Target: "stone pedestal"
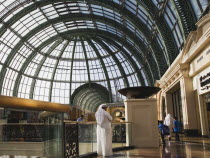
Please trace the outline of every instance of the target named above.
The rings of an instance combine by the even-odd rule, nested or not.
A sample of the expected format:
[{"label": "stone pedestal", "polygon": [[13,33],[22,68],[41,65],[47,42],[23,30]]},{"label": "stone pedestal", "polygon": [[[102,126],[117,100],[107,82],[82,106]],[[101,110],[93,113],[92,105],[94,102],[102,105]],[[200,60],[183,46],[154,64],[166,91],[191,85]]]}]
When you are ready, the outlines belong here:
[{"label": "stone pedestal", "polygon": [[131,137],[130,139],[127,135],[127,145],[132,145],[136,147],[158,147],[159,145],[158,125],[157,116],[157,101],[156,99],[152,99],[148,98],[150,99],[129,99],[124,101],[125,105],[126,121],[128,122],[132,122],[132,126]]}]

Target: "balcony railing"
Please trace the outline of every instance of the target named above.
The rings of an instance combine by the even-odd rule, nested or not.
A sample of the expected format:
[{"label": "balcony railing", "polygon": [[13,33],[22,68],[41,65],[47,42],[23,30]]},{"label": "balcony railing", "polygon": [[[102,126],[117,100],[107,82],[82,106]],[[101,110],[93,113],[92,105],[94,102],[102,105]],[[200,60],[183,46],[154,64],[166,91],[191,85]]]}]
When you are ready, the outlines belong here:
[{"label": "balcony railing", "polygon": [[[58,114],[53,116],[44,119],[46,120],[42,123],[4,123],[0,124],[0,153],[3,155],[7,155],[12,152],[16,152],[16,155],[20,155],[26,151],[29,153],[28,156],[30,155],[29,151],[37,156],[44,157],[49,157],[54,158],[58,157],[73,158],[77,158],[84,155],[92,153],[96,153],[97,145],[96,122],[88,122],[64,121],[57,116],[63,114]],[[113,148],[124,147],[130,146],[131,123],[127,122],[118,123],[112,122],[112,131],[113,135],[112,139],[113,141],[112,146]]]},{"label": "balcony railing", "polygon": [[[96,152],[97,147],[96,136],[96,123],[94,122],[79,122],[67,121],[65,122],[64,123],[64,157],[67,158],[73,157],[77,157],[90,153]],[[130,143],[131,138],[130,137],[131,127],[131,123],[127,122],[122,122],[124,123],[118,122],[120,123],[112,123],[112,131],[113,135],[112,140],[113,141],[112,146],[113,148],[120,147],[124,147],[129,146],[131,142]]]}]

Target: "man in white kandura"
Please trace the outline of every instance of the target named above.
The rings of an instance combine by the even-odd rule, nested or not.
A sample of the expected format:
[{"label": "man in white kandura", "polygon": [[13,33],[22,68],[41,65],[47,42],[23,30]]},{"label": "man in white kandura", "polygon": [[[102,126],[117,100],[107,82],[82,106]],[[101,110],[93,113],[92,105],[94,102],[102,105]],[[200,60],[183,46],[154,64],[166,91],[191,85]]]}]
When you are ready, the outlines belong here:
[{"label": "man in white kandura", "polygon": [[112,119],[111,115],[107,112],[106,111],[107,107],[106,104],[101,104],[99,108],[95,115],[97,123],[97,151],[98,155],[108,156],[112,156],[113,155],[112,148],[112,132],[111,123]]},{"label": "man in white kandura", "polygon": [[170,135],[168,135],[169,140],[171,140],[171,136],[173,129],[172,131],[174,118],[172,118],[171,114],[168,113],[166,117],[165,116],[164,124],[168,126],[170,131]]}]

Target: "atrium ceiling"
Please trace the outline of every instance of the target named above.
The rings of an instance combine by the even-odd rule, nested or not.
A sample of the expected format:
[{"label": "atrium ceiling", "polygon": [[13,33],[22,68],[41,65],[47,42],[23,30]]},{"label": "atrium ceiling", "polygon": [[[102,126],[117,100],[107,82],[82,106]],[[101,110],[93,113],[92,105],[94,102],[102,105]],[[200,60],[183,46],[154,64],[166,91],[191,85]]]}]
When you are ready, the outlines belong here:
[{"label": "atrium ceiling", "polygon": [[[136,86],[153,86],[156,80],[160,79],[182,49],[188,34],[192,31],[196,29],[195,24],[200,18],[209,12],[209,0],[79,0],[0,0],[0,94],[3,95],[19,97],[66,104],[73,104],[72,95],[76,89],[88,83],[90,90],[84,91],[84,94],[89,94],[85,97],[93,97],[88,93],[92,92],[103,98],[103,92],[91,87],[92,83],[103,86],[108,90],[109,102],[115,102],[120,101],[119,98],[124,98],[116,91],[119,89]],[[87,107],[82,103],[83,108],[92,111],[96,110],[96,107],[105,101],[104,98]],[[104,97],[108,97],[106,92]]]}]

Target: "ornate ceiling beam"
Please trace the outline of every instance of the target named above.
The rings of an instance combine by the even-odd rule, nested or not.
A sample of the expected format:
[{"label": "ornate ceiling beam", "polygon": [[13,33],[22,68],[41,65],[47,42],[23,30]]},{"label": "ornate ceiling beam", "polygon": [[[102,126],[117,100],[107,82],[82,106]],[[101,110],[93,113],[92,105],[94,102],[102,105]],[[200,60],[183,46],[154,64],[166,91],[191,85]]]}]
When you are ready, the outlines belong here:
[{"label": "ornate ceiling beam", "polygon": [[[104,36],[110,39],[110,37],[114,37],[115,40],[118,41],[124,45],[131,45],[125,41],[121,38],[114,34],[106,32],[106,31],[86,29],[78,29],[76,33],[75,30],[73,30],[67,31],[62,33],[62,36],[67,39],[70,39],[76,35],[94,35],[98,34],[100,36]],[[7,64],[4,65],[3,66],[1,73],[2,78],[0,78],[0,83],[3,82],[4,77],[6,72],[7,65],[9,65],[10,62],[13,58],[16,53],[23,44],[23,43],[20,39],[20,42],[15,46],[14,51],[13,53],[10,53],[6,61]],[[57,35],[56,35],[47,40],[55,40],[61,38]],[[134,51],[134,53],[138,60],[142,59],[139,57],[142,57],[137,54],[140,54],[136,51]],[[28,39],[30,37],[29,35]],[[132,48],[132,46],[129,47]]]},{"label": "ornate ceiling beam", "polygon": [[50,83],[49,98],[50,103],[52,101],[52,97],[53,83],[56,71],[60,60],[59,60],[63,54],[66,48],[70,42],[71,41],[66,41],[61,50],[59,53],[58,58],[59,58],[56,62],[54,67],[51,79],[52,81]]},{"label": "ornate ceiling beam", "polygon": [[93,37],[92,39],[98,43],[104,48],[102,49],[105,49],[107,53],[109,53],[112,58],[115,62],[121,74],[121,75],[124,79],[124,81],[125,87],[129,87],[129,83],[125,72],[121,64],[115,55],[109,47],[103,42],[101,42],[103,41],[97,38]]},{"label": "ornate ceiling beam", "polygon": [[108,73],[104,62],[98,50],[94,44],[89,38],[85,38],[89,44],[93,49],[99,59],[101,64],[104,71],[104,72],[106,79],[108,87],[109,93],[109,100],[110,98],[109,102],[112,102],[112,93],[110,81]]},{"label": "ornate ceiling beam", "polygon": [[[137,74],[138,79],[141,84],[142,85],[146,85],[146,84],[142,75],[141,68],[138,67],[136,63],[131,56],[127,51],[126,48],[127,49],[131,52],[132,52],[137,61],[141,64],[139,65],[143,65],[143,67],[142,69],[146,69],[144,68],[149,67],[149,71],[144,70],[147,76],[149,76],[147,82],[151,84],[148,85],[152,85],[152,84],[154,80],[153,74],[155,74],[156,73],[152,73],[152,71],[148,64],[144,61],[143,62],[143,57],[139,56],[137,51],[133,46],[126,42],[122,40],[121,41],[118,39],[117,38],[111,39],[108,37],[100,37],[108,43],[114,45],[120,50],[121,50],[125,58],[128,59],[129,63],[130,63]],[[123,46],[123,47],[117,43],[117,42],[121,43]],[[124,46],[126,49],[123,48]]]},{"label": "ornate ceiling beam", "polygon": [[[40,63],[37,68],[35,72],[35,73],[34,77],[37,78],[39,72],[43,64],[47,57],[47,55],[48,55],[61,43],[62,43],[63,40],[57,39],[58,40],[54,39],[50,39],[44,42],[38,47],[37,48],[37,49],[33,51],[25,61],[20,69],[20,71],[18,73],[17,77],[15,81],[15,85],[13,91],[13,96],[18,96],[18,89],[20,85],[20,82],[22,78],[22,76],[30,63],[38,53],[39,52],[46,46],[51,43],[55,41],[53,40],[57,40],[55,42],[48,50],[45,54],[45,55],[40,62]],[[35,80],[33,79],[31,86],[32,85],[34,85]],[[32,93],[32,91],[30,91],[30,99],[32,99],[31,95]],[[0,90],[1,92],[1,88]]]},{"label": "ornate ceiling beam", "polygon": [[[113,2],[114,1],[106,0],[102,0],[98,1],[94,0],[89,0],[88,2],[93,4],[97,4],[102,6],[110,8],[126,17],[134,24],[135,24],[136,28],[141,31],[148,41],[150,41],[151,37],[151,35],[150,31],[146,25],[142,22],[132,13],[127,9],[118,4]],[[149,42],[151,46],[152,52],[150,50],[149,52],[150,57],[151,55],[150,53],[152,53],[154,58],[155,63],[158,64],[159,74],[159,78],[167,68],[167,63],[165,58],[163,58],[164,56],[164,54],[157,43],[158,43],[156,39],[154,38],[152,42]],[[8,21],[7,25],[12,25],[14,22],[15,21],[31,11],[36,9],[36,7],[42,7],[49,4],[57,2],[59,2],[59,0],[48,0],[46,1],[44,0],[40,2],[35,2],[35,4],[33,4],[27,7],[20,12],[21,13],[17,13],[16,18],[12,18]],[[79,18],[86,16],[92,16],[87,18],[96,20],[95,19],[94,15],[80,14],[82,15],[77,16],[74,14],[75,15],[70,17],[74,17],[79,20]],[[54,19],[50,20],[49,20],[45,23],[52,24],[53,26],[53,21]],[[108,18],[106,19],[100,17],[99,19],[104,19],[101,21],[107,21]],[[143,47],[145,48],[143,52],[148,49],[147,47]],[[141,42],[140,43],[136,42],[138,46]],[[68,0],[64,1],[67,2],[68,2]],[[134,33],[134,37],[136,36]],[[21,12],[24,12],[24,14],[22,13]],[[66,15],[69,17],[71,16]],[[158,68],[155,66],[154,66],[154,67]]]},{"label": "ornate ceiling beam", "polygon": [[71,65],[70,78],[70,84],[69,97],[69,103],[71,103],[71,98],[72,100],[71,95],[72,91],[71,93],[72,85],[72,80],[73,68],[74,58],[76,46],[76,42],[77,42],[75,39],[74,43],[72,55],[72,59],[71,57],[72,60]]},{"label": "ornate ceiling beam", "polygon": [[[40,25],[34,29],[30,32],[24,37],[19,42],[14,48],[13,50],[14,50],[12,54],[11,52],[7,59],[5,63],[7,63],[9,66],[10,61],[11,61],[15,54],[15,52],[17,52],[20,47],[21,49],[21,47],[24,42],[25,41],[29,39],[35,34],[47,27],[50,23],[56,23],[67,20],[67,21],[70,20],[78,19],[74,17],[73,19],[72,19],[67,16],[64,16],[54,19],[49,23],[47,22]],[[126,29],[122,27],[121,24],[116,25],[123,30],[127,35],[128,36],[132,39],[133,39],[135,43],[140,43],[141,45],[140,50],[142,47],[143,51],[142,52],[147,49],[145,45],[141,41],[136,38],[135,39],[135,34],[134,34],[128,30],[124,30]],[[152,66],[155,62],[150,62],[152,63],[146,62],[149,64],[151,64],[151,67],[156,70],[157,66],[155,65]],[[108,21],[112,26],[115,22],[109,19],[107,19],[107,23]],[[151,58],[151,55],[147,54],[148,58]],[[99,21],[101,17],[99,16],[95,16],[98,18]],[[90,17],[88,16],[85,18],[89,19]],[[62,34],[59,34],[59,36],[62,36],[63,32]],[[157,79],[161,76],[159,75],[158,75]],[[7,65],[4,65],[4,69],[5,67]],[[79,16],[78,14],[76,17]],[[90,31],[94,31],[94,28],[93,30]],[[144,57],[145,59],[147,58],[145,57]],[[138,44],[137,46],[139,46]]]},{"label": "ornate ceiling beam", "polygon": [[171,64],[179,53],[179,51],[175,41],[175,39],[166,21],[165,20],[163,14],[159,15],[159,11],[158,9],[152,1],[144,0],[138,0],[139,4],[141,4],[149,14],[151,18],[155,21],[158,29],[160,33],[163,38],[167,52],[169,57],[170,63]]},{"label": "ornate ceiling beam", "polygon": [[84,54],[85,58],[85,60],[87,68],[88,79],[89,87],[91,86],[90,82],[91,83],[90,73],[88,60],[87,53],[86,51],[84,42],[80,36],[80,41],[81,41]]},{"label": "ornate ceiling beam", "polygon": [[182,29],[184,35],[183,38],[185,41],[190,32],[195,30],[196,28],[195,24],[197,20],[196,19],[194,13],[194,12],[189,1],[177,0],[170,0],[176,9],[179,17],[179,21],[182,27],[181,29]]}]

